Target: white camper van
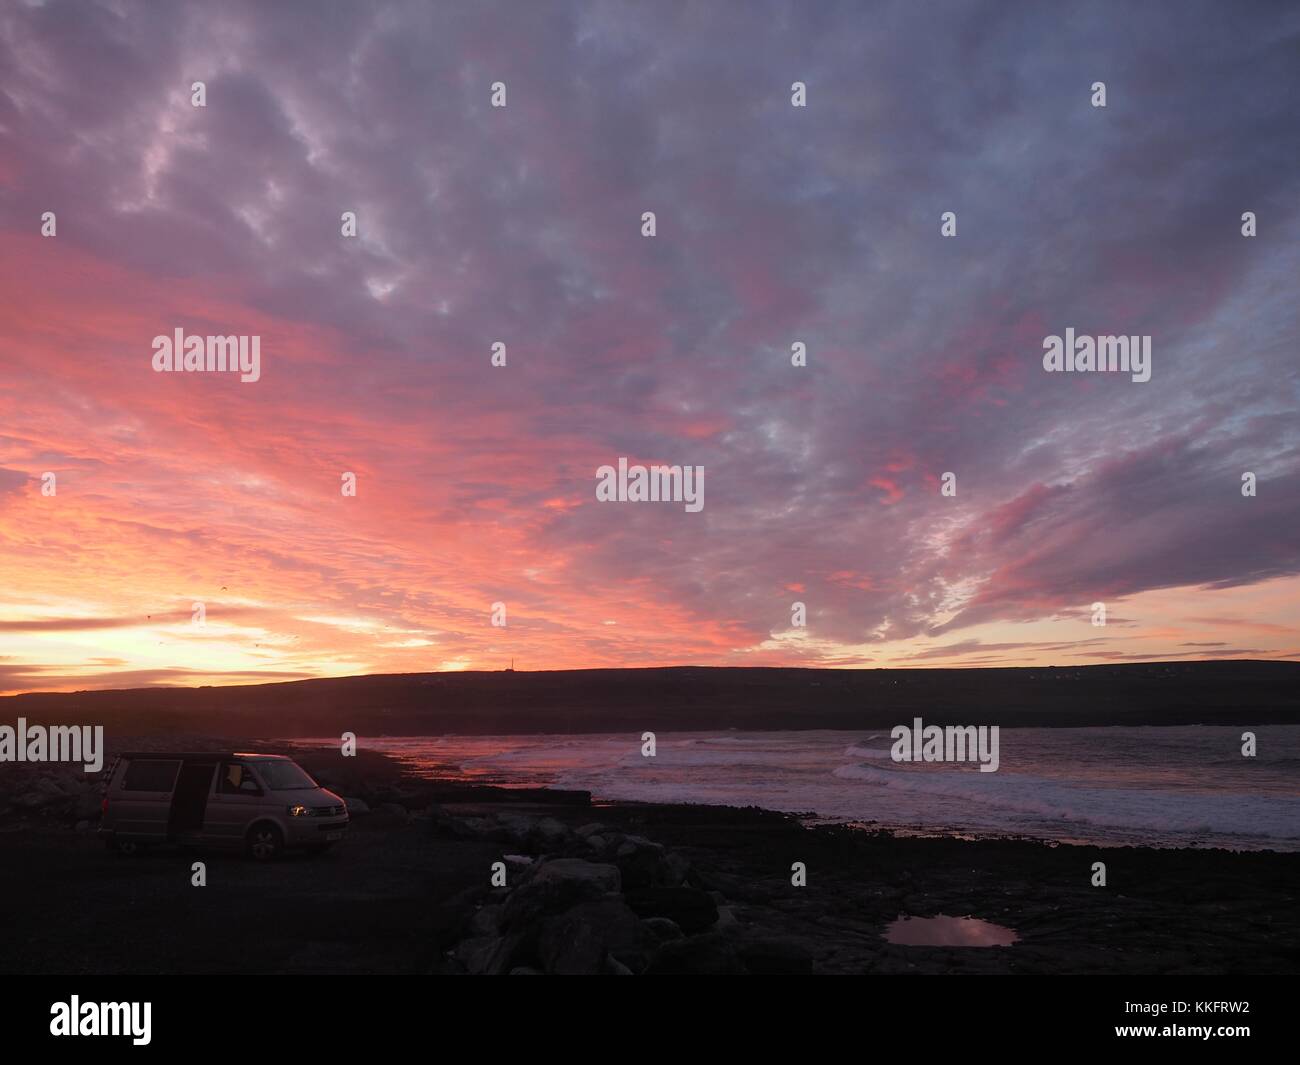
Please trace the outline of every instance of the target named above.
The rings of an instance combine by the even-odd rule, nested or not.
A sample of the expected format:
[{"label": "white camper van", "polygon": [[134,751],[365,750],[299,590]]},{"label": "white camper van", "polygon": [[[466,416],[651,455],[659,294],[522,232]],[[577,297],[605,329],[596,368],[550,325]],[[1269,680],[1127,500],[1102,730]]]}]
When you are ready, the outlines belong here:
[{"label": "white camper van", "polygon": [[103,800],[100,834],[111,849],[128,854],[154,843],[190,843],[246,850],[255,860],[270,860],[289,847],[321,852],[343,838],[350,820],[344,799],[323,788],[290,758],[279,755],[235,752],[177,753],[142,752],[122,754],[110,771]]}]

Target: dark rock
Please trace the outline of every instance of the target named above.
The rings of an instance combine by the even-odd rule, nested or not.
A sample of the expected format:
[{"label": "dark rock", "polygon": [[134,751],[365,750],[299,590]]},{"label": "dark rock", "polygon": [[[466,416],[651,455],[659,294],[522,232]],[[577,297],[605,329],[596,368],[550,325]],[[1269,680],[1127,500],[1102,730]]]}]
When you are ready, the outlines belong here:
[{"label": "dark rock", "polygon": [[639,850],[644,850],[661,853],[665,850],[662,845],[639,836],[626,836],[617,849],[617,856],[622,857],[632,854]]},{"label": "dark rock", "polygon": [[667,942],[661,945],[645,970],[645,975],[731,975],[744,974],[746,970],[733,945],[719,934],[710,933]]},{"label": "dark rock", "polygon": [[430,912],[431,924],[435,931],[434,936],[437,946],[443,950],[454,947],[464,938],[485,934],[475,932],[472,927],[472,921],[487,893],[484,887],[476,885],[456,893],[434,905]]},{"label": "dark rock", "polygon": [[441,807],[431,806],[427,813],[433,833],[438,837],[482,841],[489,840],[503,842],[513,842],[508,833],[504,832],[494,818],[486,817],[459,817],[449,813]]},{"label": "dark rock", "polygon": [[469,927],[472,935],[480,937],[485,936],[495,936],[499,931],[503,906],[499,904],[485,905],[477,910],[470,920]]},{"label": "dark rock", "polygon": [[618,892],[621,888],[621,877],[616,867],[608,864],[591,862],[577,858],[560,858],[543,863],[534,875],[533,882],[577,883],[590,884],[601,892]]},{"label": "dark rock", "polygon": [[55,779],[48,777],[40,777],[29,786],[26,791],[12,797],[12,801],[15,806],[32,809],[67,803],[68,795]]},{"label": "dark rock", "polygon": [[557,974],[592,974],[604,971],[607,956],[612,956],[631,971],[643,969],[656,942],[634,913],[618,897],[603,897],[576,905],[562,914],[544,920],[539,934],[537,952],[545,971]]},{"label": "dark rock", "polygon": [[575,905],[620,890],[621,880],[617,867],[573,858],[554,859],[538,866],[529,878],[512,892],[506,901],[502,919],[503,928],[523,929],[543,915],[559,913]]},{"label": "dark rock", "polygon": [[539,818],[514,812],[505,812],[483,816],[458,817],[437,806],[431,806],[428,813],[435,834],[447,837],[498,842],[531,854],[552,853],[578,847],[577,841],[566,825],[554,818],[546,817]]},{"label": "dark rock", "polygon": [[641,917],[666,917],[674,921],[686,935],[705,931],[716,923],[718,916],[716,904],[709,894],[699,889],[687,887],[645,887],[626,893],[627,904]]},{"label": "dark rock", "polygon": [[527,849],[534,836],[536,821],[532,818],[518,814],[496,814],[490,818],[478,819],[483,835],[487,838],[502,842],[508,842]]},{"label": "dark rock", "polygon": [[746,968],[753,974],[789,974],[804,975],[811,974],[813,970],[812,956],[806,948],[795,940],[778,938],[756,938],[741,943],[738,949],[739,955]]},{"label": "dark rock", "polygon": [[634,836],[628,836],[616,848],[616,862],[622,875],[625,891],[657,886],[662,887],[677,887],[681,885],[689,869],[689,861],[667,851],[662,845]]},{"label": "dark rock", "polygon": [[669,918],[659,917],[652,917],[642,919],[643,926],[660,942],[681,938],[684,934],[679,926]]},{"label": "dark rock", "polygon": [[605,959],[604,968],[604,973],[611,975],[635,975],[632,969],[625,965],[616,958],[611,955],[607,955]]},{"label": "dark rock", "polygon": [[534,866],[534,859],[528,855],[510,854],[503,854],[502,859],[506,865],[510,879],[509,884],[517,881],[519,877],[531,871]]},{"label": "dark rock", "polygon": [[520,935],[475,937],[461,941],[456,948],[455,957],[472,975],[499,975],[510,971],[524,939]]},{"label": "dark rock", "polygon": [[557,819],[549,817],[545,817],[537,821],[534,827],[535,834],[548,846],[556,846],[564,842],[571,835],[568,827]]}]

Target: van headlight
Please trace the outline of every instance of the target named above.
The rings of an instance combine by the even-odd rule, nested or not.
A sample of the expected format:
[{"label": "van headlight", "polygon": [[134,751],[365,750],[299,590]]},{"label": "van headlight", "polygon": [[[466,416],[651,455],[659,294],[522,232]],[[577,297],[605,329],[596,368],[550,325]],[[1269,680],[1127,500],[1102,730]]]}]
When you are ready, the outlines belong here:
[{"label": "van headlight", "polygon": [[300,803],[288,806],[287,811],[290,817],[300,817],[311,816],[312,812],[309,808]]}]

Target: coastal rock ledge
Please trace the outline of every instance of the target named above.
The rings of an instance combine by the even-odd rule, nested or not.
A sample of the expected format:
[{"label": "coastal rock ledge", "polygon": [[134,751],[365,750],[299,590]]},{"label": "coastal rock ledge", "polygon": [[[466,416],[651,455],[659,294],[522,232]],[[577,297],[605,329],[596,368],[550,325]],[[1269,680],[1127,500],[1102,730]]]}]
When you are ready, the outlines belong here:
[{"label": "coastal rock ledge", "polygon": [[716,973],[811,973],[812,957],[796,943],[778,943],[750,935],[718,892],[707,890],[687,860],[654,841],[594,823],[571,828],[555,818],[506,811],[460,817],[436,806],[428,811],[434,833],[449,838],[504,844],[517,853],[502,852],[507,885],[483,890],[472,913],[443,945],[443,961],[434,971],[474,974],[517,974],[615,975]]}]

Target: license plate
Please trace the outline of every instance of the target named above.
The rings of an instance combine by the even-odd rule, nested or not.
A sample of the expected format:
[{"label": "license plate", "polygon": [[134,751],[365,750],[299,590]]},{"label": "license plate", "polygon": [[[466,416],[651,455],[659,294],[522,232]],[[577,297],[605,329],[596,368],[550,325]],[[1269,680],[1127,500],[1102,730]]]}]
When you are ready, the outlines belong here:
[{"label": "license plate", "polygon": [[324,839],[327,841],[335,841],[343,839],[343,831],[336,831],[334,832],[329,832],[324,834]]}]

